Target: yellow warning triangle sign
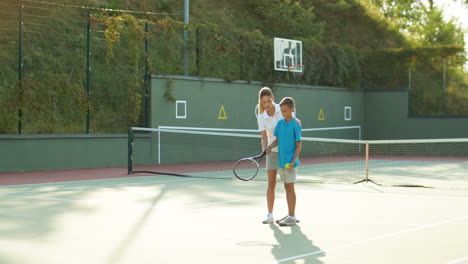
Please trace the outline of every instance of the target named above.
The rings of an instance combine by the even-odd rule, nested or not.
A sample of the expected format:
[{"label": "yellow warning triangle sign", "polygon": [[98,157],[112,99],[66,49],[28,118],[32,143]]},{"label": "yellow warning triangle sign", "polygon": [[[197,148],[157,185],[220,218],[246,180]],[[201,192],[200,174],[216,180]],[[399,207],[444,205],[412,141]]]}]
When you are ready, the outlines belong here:
[{"label": "yellow warning triangle sign", "polygon": [[223,105],[222,104],[218,115],[218,119],[227,119],[226,111],[225,110]]},{"label": "yellow warning triangle sign", "polygon": [[318,116],[318,120],[325,120],[323,109],[321,108]]}]

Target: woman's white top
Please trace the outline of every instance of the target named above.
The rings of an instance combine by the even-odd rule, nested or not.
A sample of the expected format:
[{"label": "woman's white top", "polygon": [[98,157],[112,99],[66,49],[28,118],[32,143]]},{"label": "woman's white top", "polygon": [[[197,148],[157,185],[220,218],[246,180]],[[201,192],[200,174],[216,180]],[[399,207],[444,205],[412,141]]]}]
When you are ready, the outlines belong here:
[{"label": "woman's white top", "polygon": [[[257,118],[259,131],[266,131],[268,141],[268,145],[269,145],[277,138],[273,135],[278,121],[284,119],[279,104],[274,103],[275,111],[274,115],[270,117],[265,109],[263,113],[259,114]],[[276,147],[271,150],[277,152],[277,147]]]}]

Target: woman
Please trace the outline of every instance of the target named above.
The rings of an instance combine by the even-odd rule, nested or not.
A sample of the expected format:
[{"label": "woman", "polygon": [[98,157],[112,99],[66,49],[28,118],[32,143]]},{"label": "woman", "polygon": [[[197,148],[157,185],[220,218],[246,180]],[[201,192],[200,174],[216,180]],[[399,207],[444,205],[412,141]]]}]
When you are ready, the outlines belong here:
[{"label": "woman", "polygon": [[[262,143],[262,151],[265,151],[268,145],[272,143],[275,139],[273,135],[278,121],[284,119],[280,109],[280,106],[274,102],[274,98],[272,90],[267,87],[263,87],[259,92],[258,101],[258,116],[257,118],[259,130],[262,138],[261,145]],[[272,149],[270,154],[266,156],[266,166],[268,178],[267,195],[267,205],[268,213],[263,223],[266,224],[274,222],[273,214],[273,210],[275,198],[275,193],[276,181],[278,166],[278,149],[276,147]],[[300,120],[296,121],[300,124]]]}]

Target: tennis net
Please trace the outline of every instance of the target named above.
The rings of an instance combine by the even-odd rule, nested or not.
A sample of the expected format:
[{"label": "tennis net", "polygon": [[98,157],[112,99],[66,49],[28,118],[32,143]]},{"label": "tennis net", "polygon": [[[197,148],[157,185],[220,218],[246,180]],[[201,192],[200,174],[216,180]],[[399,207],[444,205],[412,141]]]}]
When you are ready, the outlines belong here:
[{"label": "tennis net", "polygon": [[[400,140],[363,140],[302,137],[300,160],[301,164],[297,170],[298,182],[336,183],[350,184],[368,181],[381,185],[394,186],[409,186],[468,189],[468,138],[456,139]],[[195,177],[228,179],[233,178],[232,168],[237,159],[256,155],[261,152],[260,135],[254,130],[223,130],[219,131],[158,128],[129,128],[128,173],[149,173]],[[266,180],[265,164],[261,164],[261,169],[255,180]]]}]

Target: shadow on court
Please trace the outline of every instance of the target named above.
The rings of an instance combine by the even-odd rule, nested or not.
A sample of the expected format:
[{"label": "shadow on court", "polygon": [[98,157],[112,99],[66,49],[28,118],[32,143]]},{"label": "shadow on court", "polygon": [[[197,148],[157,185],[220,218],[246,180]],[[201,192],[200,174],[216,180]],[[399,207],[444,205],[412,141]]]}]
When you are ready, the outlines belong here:
[{"label": "shadow on court", "polygon": [[[288,264],[296,263],[296,260],[302,259],[306,264],[322,264],[324,263],[318,259],[323,256],[324,258],[325,254],[318,246],[313,245],[313,241],[306,236],[302,231],[300,226],[298,225],[290,227],[280,227],[274,224],[270,224],[270,226],[278,243],[277,245],[273,245],[271,251],[273,255],[278,263],[290,263]],[[310,254],[306,256],[300,257],[305,254]],[[310,253],[316,252],[316,254],[312,254]]]},{"label": "shadow on court", "polygon": [[109,256],[107,263],[110,264],[115,264],[120,263],[121,258],[124,257],[128,249],[138,236],[141,232],[150,217],[154,212],[157,204],[164,196],[167,191],[164,187],[159,194],[155,196],[150,205],[143,215],[141,217],[138,222],[136,222],[123,238],[113,252]]}]

